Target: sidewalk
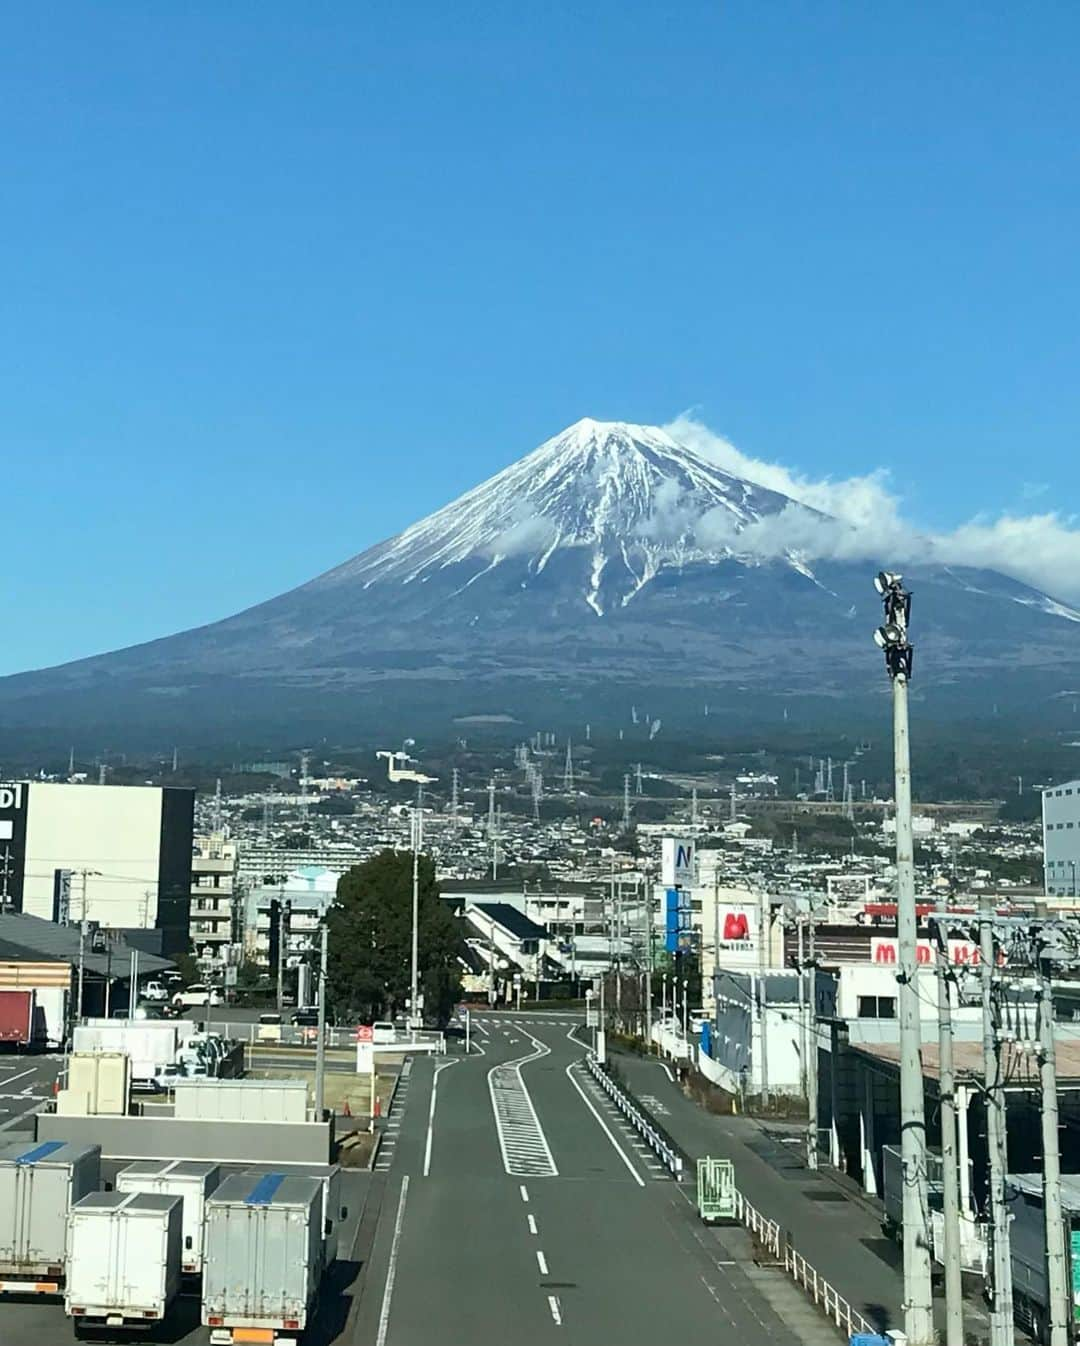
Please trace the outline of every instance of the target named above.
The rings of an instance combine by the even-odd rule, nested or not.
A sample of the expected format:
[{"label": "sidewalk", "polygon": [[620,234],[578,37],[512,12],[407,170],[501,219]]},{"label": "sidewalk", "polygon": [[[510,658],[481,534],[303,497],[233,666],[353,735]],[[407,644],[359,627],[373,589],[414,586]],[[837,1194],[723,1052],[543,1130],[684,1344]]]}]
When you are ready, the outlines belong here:
[{"label": "sidewalk", "polygon": [[[778,1222],[798,1251],[879,1331],[902,1327],[902,1255],[898,1244],[883,1236],[877,1217],[862,1200],[848,1199],[839,1183],[821,1171],[815,1174],[805,1167],[801,1146],[783,1142],[784,1129],[771,1132],[768,1123],[746,1118],[712,1115],[684,1096],[657,1060],[616,1051],[611,1054],[628,1087],[692,1160],[708,1156],[733,1160],[736,1184],[746,1199],[764,1215]],[[968,1298],[965,1302],[966,1329],[980,1335],[988,1329],[985,1313]],[[943,1302],[937,1301],[938,1316],[943,1320]]]}]

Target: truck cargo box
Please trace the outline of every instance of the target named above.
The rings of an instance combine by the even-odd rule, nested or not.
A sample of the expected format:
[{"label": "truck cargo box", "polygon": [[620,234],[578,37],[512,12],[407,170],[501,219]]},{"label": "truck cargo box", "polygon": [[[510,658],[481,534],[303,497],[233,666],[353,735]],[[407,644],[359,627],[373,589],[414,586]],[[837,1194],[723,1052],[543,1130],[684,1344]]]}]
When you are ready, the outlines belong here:
[{"label": "truck cargo box", "polygon": [[274,1172],[262,1174],[242,1174],[226,1179],[206,1201],[201,1322],[211,1328],[211,1343],[232,1343],[234,1339],[267,1342],[297,1338],[306,1327],[320,1283],[323,1269],[322,1183],[317,1179]]},{"label": "truck cargo box", "polygon": [[100,1148],[56,1140],[39,1143],[23,1142],[0,1147],[0,1292],[59,1294],[65,1274],[67,1217],[70,1207],[100,1186]]},{"label": "truck cargo box", "polygon": [[67,1228],[67,1276],[65,1290],[65,1311],[73,1320],[76,1332],[92,1327],[145,1328],[164,1319],[180,1287],[182,1200],[178,1196],[150,1193],[126,1193],[116,1191],[90,1193],[69,1210]]},{"label": "truck cargo box", "polygon": [[146,1160],[133,1163],[119,1173],[116,1180],[116,1190],[123,1193],[142,1192],[179,1196],[182,1201],[182,1269],[185,1274],[194,1275],[201,1274],[203,1266],[203,1235],[205,1199],[219,1186],[221,1180],[220,1167],[212,1163],[176,1160],[166,1161]]}]

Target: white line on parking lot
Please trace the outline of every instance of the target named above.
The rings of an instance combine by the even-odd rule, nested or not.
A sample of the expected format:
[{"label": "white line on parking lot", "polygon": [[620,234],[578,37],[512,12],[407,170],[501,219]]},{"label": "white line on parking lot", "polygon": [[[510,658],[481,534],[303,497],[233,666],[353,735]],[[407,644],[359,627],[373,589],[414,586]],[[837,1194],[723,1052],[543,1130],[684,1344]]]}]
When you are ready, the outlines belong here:
[{"label": "white line on parking lot", "polygon": [[536,1258],[541,1275],[546,1276],[549,1274],[548,1267],[544,1253],[540,1250],[536,1250]]},{"label": "white line on parking lot", "polygon": [[559,1301],[556,1296],[552,1295],[547,1298],[552,1318],[556,1325],[561,1325],[562,1321],[561,1311]]}]

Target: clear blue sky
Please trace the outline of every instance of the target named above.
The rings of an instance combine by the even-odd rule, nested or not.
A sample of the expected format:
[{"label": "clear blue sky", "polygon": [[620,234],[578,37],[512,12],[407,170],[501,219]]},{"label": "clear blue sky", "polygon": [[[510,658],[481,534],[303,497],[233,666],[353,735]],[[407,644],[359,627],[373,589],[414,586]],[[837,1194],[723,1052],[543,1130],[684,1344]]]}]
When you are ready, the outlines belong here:
[{"label": "clear blue sky", "polygon": [[910,513],[928,526],[951,526],[981,511],[1029,510],[1024,483],[1046,488],[1037,505],[1072,511],[1080,476],[1080,163],[1080,7],[1071,1],[972,3],[598,0],[485,3],[111,2],[8,6],[0,16],[3,321],[0,325],[0,484],[4,536],[2,672],[59,661],[215,619],[307,579],[436,507],[582,415],[662,423],[689,406],[746,452],[822,476],[893,464]]}]

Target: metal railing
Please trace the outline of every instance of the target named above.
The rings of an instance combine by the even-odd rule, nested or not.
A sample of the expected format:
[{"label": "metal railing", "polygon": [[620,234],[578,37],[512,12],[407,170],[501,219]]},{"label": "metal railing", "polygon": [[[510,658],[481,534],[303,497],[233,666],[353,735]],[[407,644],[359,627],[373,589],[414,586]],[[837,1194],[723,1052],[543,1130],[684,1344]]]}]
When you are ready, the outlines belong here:
[{"label": "metal railing", "polygon": [[875,1334],[878,1329],[855,1310],[847,1300],[783,1237],[780,1225],[757,1210],[740,1193],[736,1191],[736,1212],[741,1222],[751,1233],[758,1245],[775,1259],[775,1265],[782,1268],[796,1282],[819,1309],[848,1337],[857,1334]]},{"label": "metal railing", "polygon": [[639,1133],[661,1161],[677,1180],[681,1180],[684,1166],[682,1156],[644,1113],[636,1105],[633,1099],[617,1084],[600,1064],[594,1054],[590,1052],[586,1057],[587,1068],[594,1079],[604,1090],[627,1120]]}]

